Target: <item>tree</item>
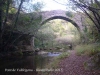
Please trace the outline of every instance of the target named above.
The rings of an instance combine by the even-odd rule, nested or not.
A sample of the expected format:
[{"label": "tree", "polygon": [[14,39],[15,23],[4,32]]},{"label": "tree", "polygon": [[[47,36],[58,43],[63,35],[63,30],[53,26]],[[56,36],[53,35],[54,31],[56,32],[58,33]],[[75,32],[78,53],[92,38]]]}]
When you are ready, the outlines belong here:
[{"label": "tree", "polygon": [[99,22],[100,18],[100,1],[98,0],[87,0],[89,1],[83,0],[71,0],[74,4],[75,5],[85,13],[89,18],[89,20],[90,18],[92,22],[93,22],[97,29],[100,34],[100,20]]},{"label": "tree", "polygon": [[3,37],[3,36],[5,28],[6,23],[7,21],[9,8],[10,6],[10,2],[13,0],[1,0],[0,3],[1,7],[0,8],[0,50],[4,49],[3,48],[3,40],[4,42]]},{"label": "tree", "polygon": [[[76,0],[71,0],[72,2],[77,8],[81,9],[87,16],[91,20],[89,21],[91,24],[90,25],[91,27],[90,27],[90,31],[92,32],[89,35],[92,36],[92,40],[94,40],[96,42],[97,41],[100,39],[99,36],[100,36],[100,21],[99,20],[100,20],[100,0],[88,0],[87,2],[86,0],[78,0],[77,2]],[[92,31],[91,31],[92,28]],[[92,23],[91,22],[92,22]],[[89,30],[89,29],[88,29]]]},{"label": "tree", "polygon": [[[20,23],[19,19],[22,15],[20,14],[24,14],[28,12],[25,10],[31,10],[27,8],[25,8],[25,3],[29,3],[30,0],[1,0],[0,3],[1,7],[0,5],[0,48],[1,52],[4,51],[7,46],[7,45],[11,44],[16,41],[16,38],[17,40],[20,36],[17,37],[12,40],[14,41],[11,41],[9,40],[15,36],[11,33],[15,31],[20,31],[18,30],[19,28],[18,27],[19,21]],[[24,15],[23,21],[26,21],[26,19],[28,23],[29,22],[28,18],[30,18],[25,16]],[[6,34],[4,33],[6,33],[10,35],[6,37],[6,40],[5,39],[5,38],[4,38]],[[41,10],[38,8],[42,8],[38,5],[40,4],[37,5],[40,7],[36,7],[39,9],[37,10]],[[29,23],[32,25],[32,23],[34,20],[33,18],[33,21]],[[38,11],[32,10],[33,11],[37,12]],[[8,26],[11,27],[7,29]],[[34,8],[35,8],[35,7],[33,4]],[[31,5],[30,7],[32,8]]]},{"label": "tree", "polygon": [[41,42],[37,43],[40,44],[43,48],[47,45],[45,44],[51,44],[49,43],[53,42],[56,37],[56,35],[55,35],[53,30],[52,29],[50,25],[46,24],[42,26],[41,27],[38,31],[36,35],[36,39],[37,39]]}]

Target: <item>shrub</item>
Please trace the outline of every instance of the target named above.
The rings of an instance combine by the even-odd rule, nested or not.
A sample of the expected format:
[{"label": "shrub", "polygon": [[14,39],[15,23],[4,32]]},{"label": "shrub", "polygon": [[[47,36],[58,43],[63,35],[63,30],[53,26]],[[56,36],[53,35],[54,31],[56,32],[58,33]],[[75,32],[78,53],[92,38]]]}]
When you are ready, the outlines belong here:
[{"label": "shrub", "polygon": [[89,56],[92,56],[98,53],[99,51],[100,53],[100,47],[98,45],[92,44],[85,45],[87,44],[83,45],[79,45],[75,47],[75,48],[77,55],[80,55],[85,54]]},{"label": "shrub", "polygon": [[79,45],[75,47],[76,53],[78,55],[84,54],[86,49],[85,49],[84,45]]}]

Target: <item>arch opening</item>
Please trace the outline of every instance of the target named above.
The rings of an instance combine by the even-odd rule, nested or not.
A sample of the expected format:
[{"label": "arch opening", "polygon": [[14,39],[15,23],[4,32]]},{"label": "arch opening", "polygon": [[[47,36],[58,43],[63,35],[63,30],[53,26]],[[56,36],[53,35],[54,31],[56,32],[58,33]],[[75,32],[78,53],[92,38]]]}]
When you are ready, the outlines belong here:
[{"label": "arch opening", "polygon": [[[55,33],[54,34],[56,35],[56,38],[54,38],[54,40],[52,41],[50,40],[50,42],[48,43],[48,41],[46,41],[44,42],[44,45],[47,45],[48,44],[49,45],[50,42],[53,42],[53,46],[54,44],[56,45],[60,45],[60,46],[62,45],[62,46],[65,46],[69,44],[72,44],[72,42],[75,42],[76,40],[71,40],[75,38],[73,37],[75,35],[71,34],[70,33],[68,34],[68,33],[65,34],[65,32],[64,32],[64,36],[62,35],[59,36],[58,32],[56,32],[54,31]],[[51,17],[51,18],[46,19],[46,20],[42,21],[41,26],[43,26],[44,25],[44,27],[48,26],[50,23],[56,23],[51,20],[61,19],[60,20],[64,20],[67,26],[67,22],[70,23],[76,29],[77,32],[81,33],[79,32],[80,31],[78,25],[74,21],[71,20],[69,18],[63,17],[62,16],[55,16],[55,17]],[[48,32],[51,32],[51,30],[45,31],[45,29],[48,29],[46,28],[44,29],[44,31],[41,33],[42,36],[44,35],[42,35],[43,33],[44,32],[45,35],[47,33],[48,36],[47,38],[49,37],[50,38],[49,33]],[[40,29],[40,33],[41,32],[43,27]],[[50,26],[56,26],[56,25],[50,25]],[[66,28],[65,30],[67,30]],[[51,21],[51,22],[48,22]],[[66,21],[68,21],[66,22]],[[45,26],[45,25],[47,25]],[[79,36],[80,37],[80,35]],[[45,43],[45,42],[47,42]],[[47,24],[46,23],[47,23]],[[66,26],[65,26],[66,27]],[[57,33],[57,34],[56,33]],[[70,34],[70,35],[69,34]],[[43,40],[42,40],[43,41]],[[55,44],[56,43],[56,44]]]}]

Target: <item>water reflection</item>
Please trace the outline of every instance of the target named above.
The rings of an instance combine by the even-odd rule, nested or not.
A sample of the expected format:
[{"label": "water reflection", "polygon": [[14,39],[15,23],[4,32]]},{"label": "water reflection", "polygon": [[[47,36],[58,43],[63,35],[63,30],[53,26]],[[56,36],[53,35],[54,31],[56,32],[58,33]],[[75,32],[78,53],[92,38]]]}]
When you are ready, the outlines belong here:
[{"label": "water reflection", "polygon": [[48,56],[53,56],[51,57],[57,56],[61,54],[61,52],[53,52],[55,53],[50,52],[49,51]]},{"label": "water reflection", "polygon": [[12,58],[14,59],[9,59],[7,58],[1,61],[0,62],[0,75],[38,75],[37,71],[35,70],[37,69],[41,69],[45,68],[45,64],[46,65],[49,63],[53,56],[57,56],[61,53],[47,53],[49,54],[35,55],[23,57],[19,59],[16,59]]},{"label": "water reflection", "polygon": [[36,56],[34,55],[35,56],[30,56],[24,57],[20,59],[10,59],[6,58],[6,59],[0,62],[0,66],[1,64],[0,69],[0,75],[37,75],[36,68],[36,64],[35,60]]}]

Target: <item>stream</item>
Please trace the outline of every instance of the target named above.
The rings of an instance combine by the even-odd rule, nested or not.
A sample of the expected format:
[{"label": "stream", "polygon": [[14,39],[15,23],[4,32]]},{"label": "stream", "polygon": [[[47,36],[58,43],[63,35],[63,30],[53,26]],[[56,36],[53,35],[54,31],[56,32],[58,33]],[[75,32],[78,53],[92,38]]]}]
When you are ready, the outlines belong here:
[{"label": "stream", "polygon": [[0,75],[37,75],[37,71],[44,69],[46,65],[48,65],[49,62],[50,64],[50,60],[54,57],[59,55],[62,53],[56,52],[52,52],[54,53],[49,52],[47,53],[34,55],[30,56],[26,56],[19,59],[6,59],[2,61],[0,61]]}]

